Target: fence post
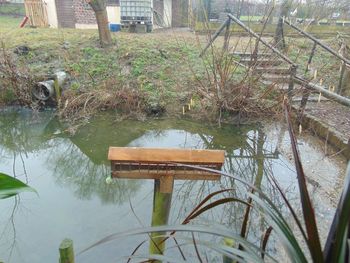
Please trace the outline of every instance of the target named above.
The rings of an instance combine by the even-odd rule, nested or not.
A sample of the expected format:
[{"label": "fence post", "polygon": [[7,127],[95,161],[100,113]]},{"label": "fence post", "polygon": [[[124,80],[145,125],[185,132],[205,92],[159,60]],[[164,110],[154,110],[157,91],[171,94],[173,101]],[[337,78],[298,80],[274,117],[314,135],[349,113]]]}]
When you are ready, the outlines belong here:
[{"label": "fence post", "polygon": [[228,51],[229,43],[230,31],[231,19],[229,19],[226,25],[224,40],[223,51]]},{"label": "fence post", "polygon": [[[155,180],[154,185],[154,198],[153,202],[152,223],[152,227],[158,226],[167,225],[171,206],[172,193],[161,193],[161,187],[160,180]],[[155,232],[151,233],[149,250],[150,254],[156,254],[160,255],[164,253],[165,248],[166,232]],[[153,260],[155,261],[150,261],[155,263],[159,263],[161,261]]]},{"label": "fence post", "polygon": [[336,92],[337,94],[342,95],[343,88],[345,85],[344,76],[346,68],[346,64],[343,62],[342,61],[340,76],[338,86]]},{"label": "fence post", "polygon": [[60,256],[59,263],[73,263],[75,262],[74,257],[73,241],[70,239],[64,239],[61,243],[59,248],[59,252]]},{"label": "fence post", "polygon": [[[236,242],[232,239],[228,238],[224,238],[223,242],[224,244],[225,245],[230,247],[234,247],[235,243]],[[221,262],[226,263],[233,263],[236,261],[224,255],[223,256],[223,261]]]},{"label": "fence post", "polygon": [[[304,87],[303,91],[302,89],[302,97],[301,102],[298,113],[298,118],[299,124],[301,124],[301,120],[306,106],[308,100],[311,93],[311,92],[307,87]],[[317,44],[318,43],[314,42],[313,47],[310,54],[307,64],[304,74],[304,77],[308,79],[307,74],[310,70],[311,65],[313,57],[314,57],[317,46]]]},{"label": "fence post", "polygon": [[202,51],[199,56],[200,57],[202,57],[206,51],[212,44],[215,40],[220,34],[224,29],[228,23],[230,23],[231,18],[227,18],[227,19],[214,34],[211,38],[209,42]]},{"label": "fence post", "polygon": [[291,99],[295,81],[294,79],[296,75],[297,71],[297,67],[294,65],[293,64],[290,68],[290,76],[288,90],[288,98]]},{"label": "fence post", "polygon": [[312,61],[313,58],[317,47],[317,43],[315,41],[312,49],[308,60],[306,69],[305,70],[305,76],[310,70],[310,68]]}]

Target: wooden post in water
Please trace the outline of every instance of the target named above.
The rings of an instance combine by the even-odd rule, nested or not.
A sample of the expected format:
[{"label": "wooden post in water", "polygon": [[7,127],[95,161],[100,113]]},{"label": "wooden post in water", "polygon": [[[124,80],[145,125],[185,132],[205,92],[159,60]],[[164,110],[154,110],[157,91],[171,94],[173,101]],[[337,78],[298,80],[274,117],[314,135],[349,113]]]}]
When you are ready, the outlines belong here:
[{"label": "wooden post in water", "polygon": [[61,243],[59,248],[59,252],[60,256],[59,263],[73,263],[75,262],[74,257],[73,241],[70,239],[64,239]]},{"label": "wooden post in water", "polygon": [[[196,169],[196,167],[204,167],[217,170],[220,170],[224,162],[225,156],[225,152],[220,150],[203,150],[181,149],[142,148],[133,147],[109,147],[108,159],[111,163],[112,177],[116,178],[139,179],[151,179],[155,180],[152,220],[152,226],[156,226],[167,225],[170,211],[174,180],[219,180],[221,176],[217,173],[210,171]],[[165,248],[164,233],[151,233],[150,254],[163,254]],[[190,165],[193,167],[184,166],[182,165]]]},{"label": "wooden post in water", "polygon": [[[167,225],[169,217],[171,205],[172,193],[162,193],[160,190],[160,180],[155,180],[154,185],[154,193],[153,206],[152,219],[151,226],[158,226]],[[150,254],[161,254],[164,252],[165,246],[164,238],[165,232],[155,232],[151,234],[149,250]]]}]

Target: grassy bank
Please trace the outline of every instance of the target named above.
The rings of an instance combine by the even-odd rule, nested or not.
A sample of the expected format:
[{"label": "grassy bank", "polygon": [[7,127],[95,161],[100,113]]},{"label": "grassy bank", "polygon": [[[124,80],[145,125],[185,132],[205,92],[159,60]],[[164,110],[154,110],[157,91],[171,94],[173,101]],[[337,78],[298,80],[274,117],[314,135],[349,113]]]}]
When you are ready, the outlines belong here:
[{"label": "grassy bank", "polygon": [[[56,99],[59,115],[71,121],[86,119],[97,111],[111,109],[124,116],[132,115],[143,119],[147,114],[156,115],[166,113],[170,115],[182,115],[183,113],[211,118],[220,118],[237,113],[240,117],[274,113],[279,108],[283,95],[277,91],[275,86],[267,86],[257,82],[248,70],[238,65],[233,56],[222,55],[222,37],[215,42],[215,49],[210,49],[202,59],[198,55],[208,40],[205,35],[198,35],[182,30],[169,30],[147,34],[113,33],[113,45],[106,49],[100,49],[97,30],[58,29],[40,28],[18,28],[18,19],[1,16],[1,24],[6,26],[0,27],[0,40],[3,46],[0,59],[3,66],[1,83],[0,104],[7,105],[16,103],[33,106],[30,90],[36,82],[45,80],[55,72],[63,70],[68,73],[69,79],[62,94]],[[312,46],[301,39],[297,41],[289,39],[290,50],[288,52],[294,60],[303,65],[308,58],[308,53]],[[232,36],[231,47],[243,51],[252,44],[251,39]],[[331,59],[318,52],[314,60],[321,66],[328,63],[332,70],[338,66],[337,62],[331,63]],[[329,43],[336,47],[337,43],[330,39]],[[40,103],[34,107],[41,107]]]},{"label": "grassy bank", "polygon": [[21,17],[17,17],[5,15],[0,15],[0,30],[2,34],[7,31],[13,28],[19,27],[19,25],[22,19]]},{"label": "grassy bank", "polygon": [[[203,61],[198,57],[199,51],[194,38],[188,39],[187,35],[174,36],[171,32],[159,34],[133,34],[121,33],[113,34],[114,45],[106,50],[99,47],[98,34],[96,30],[54,29],[34,29],[28,28],[20,29],[15,26],[15,20],[5,19],[1,21],[8,21],[8,26],[0,28],[1,40],[18,72],[36,80],[38,76],[50,75],[58,70],[63,70],[69,74],[69,88],[63,94],[61,99],[64,117],[82,113],[78,110],[84,107],[84,111],[89,111],[89,106],[102,109],[113,108],[132,114],[139,112],[152,112],[156,114],[166,111],[182,114],[182,106],[188,104],[195,93],[193,88],[197,82],[196,77],[205,75]],[[13,104],[17,99],[16,92],[8,90],[0,96],[1,104]],[[23,45],[30,50],[22,54],[15,54],[16,50]],[[65,102],[68,107],[64,108]]]}]

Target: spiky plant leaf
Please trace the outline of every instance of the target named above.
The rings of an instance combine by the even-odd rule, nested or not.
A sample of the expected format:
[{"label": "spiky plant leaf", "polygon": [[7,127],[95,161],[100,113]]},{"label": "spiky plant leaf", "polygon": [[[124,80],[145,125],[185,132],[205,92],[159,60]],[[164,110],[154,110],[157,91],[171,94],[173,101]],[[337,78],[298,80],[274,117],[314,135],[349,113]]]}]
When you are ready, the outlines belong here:
[{"label": "spiky plant leaf", "polygon": [[278,210],[274,205],[270,205],[265,202],[260,197],[250,193],[249,195],[258,206],[262,209],[265,216],[265,220],[272,226],[277,235],[281,241],[283,246],[288,254],[290,258],[294,262],[307,263],[307,260],[294,235],[288,224]]},{"label": "spiky plant leaf", "polygon": [[325,245],[324,252],[324,256],[327,262],[346,262],[345,258],[346,254],[346,250],[349,249],[347,245],[350,217],[350,161],[349,163],[346,176],[344,183],[344,187],[337,207],[327,240]]},{"label": "spiky plant leaf", "polygon": [[112,234],[104,238],[85,249],[78,254],[80,254],[93,248],[116,239],[124,238],[129,236],[159,232],[183,232],[192,233],[190,232],[208,234],[216,236],[225,237],[235,240],[241,244],[247,252],[254,253],[260,253],[261,249],[240,236],[230,229],[223,227],[217,227],[205,225],[176,225],[174,226],[166,226],[148,227],[139,229],[135,229],[123,232],[117,233]]},{"label": "spiky plant leaf", "polygon": [[16,195],[22,192],[35,192],[35,190],[19,180],[3,173],[0,173],[0,199],[3,199],[11,197]]},{"label": "spiky plant leaf", "polygon": [[303,168],[301,161],[299,152],[297,146],[297,141],[293,130],[288,103],[286,100],[285,105],[285,114],[288,126],[292,149],[296,169],[300,195],[303,214],[305,225],[306,226],[307,240],[306,241],[310,251],[311,256],[314,262],[324,262],[321,246],[314,210],[308,191],[306,181],[306,177],[304,173]]}]

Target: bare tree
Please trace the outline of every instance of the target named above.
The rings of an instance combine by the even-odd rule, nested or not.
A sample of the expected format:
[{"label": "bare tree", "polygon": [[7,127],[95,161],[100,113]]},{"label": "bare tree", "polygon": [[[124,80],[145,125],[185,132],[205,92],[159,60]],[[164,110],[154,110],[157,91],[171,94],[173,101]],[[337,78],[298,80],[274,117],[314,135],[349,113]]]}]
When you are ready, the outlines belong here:
[{"label": "bare tree", "polygon": [[309,18],[313,18],[317,21],[322,20],[320,19],[328,18],[330,17],[332,13],[337,12],[347,14],[349,14],[350,10],[350,1],[348,0],[306,0],[305,2],[301,4],[301,6],[305,11],[305,17]]},{"label": "bare tree", "polygon": [[107,5],[106,0],[86,0],[89,5],[91,6],[95,13],[98,26],[99,35],[101,46],[104,47],[110,46],[112,43],[111,34],[108,27],[108,18],[107,14],[106,5]]}]

